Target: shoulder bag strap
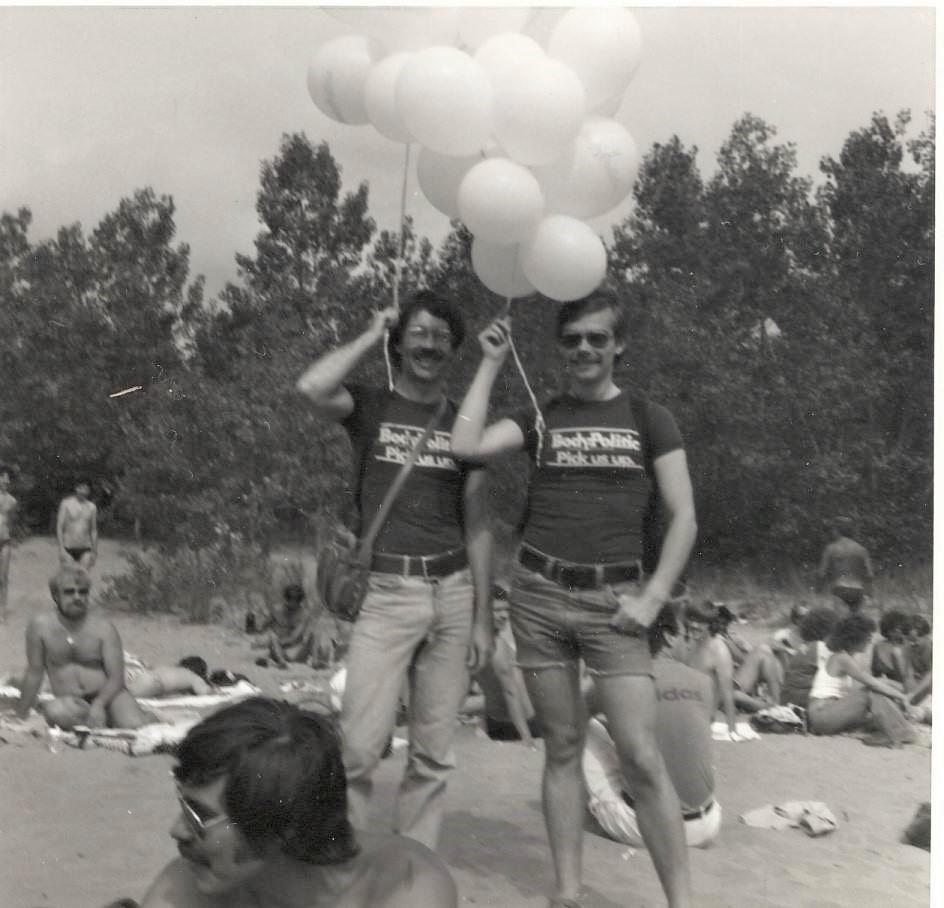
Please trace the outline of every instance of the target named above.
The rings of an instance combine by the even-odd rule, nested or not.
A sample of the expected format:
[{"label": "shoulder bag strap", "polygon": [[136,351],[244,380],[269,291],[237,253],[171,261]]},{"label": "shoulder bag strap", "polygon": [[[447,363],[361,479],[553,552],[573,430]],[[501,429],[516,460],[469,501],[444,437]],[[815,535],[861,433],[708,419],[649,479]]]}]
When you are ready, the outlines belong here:
[{"label": "shoulder bag strap", "polygon": [[437,424],[445,412],[448,400],[443,396],[435,412],[425,427],[423,433],[412,448],[410,454],[390,485],[380,506],[374,518],[359,543],[358,554],[364,557],[372,550],[373,544],[388,516],[393,503],[399,493],[415,463],[433,432]]}]

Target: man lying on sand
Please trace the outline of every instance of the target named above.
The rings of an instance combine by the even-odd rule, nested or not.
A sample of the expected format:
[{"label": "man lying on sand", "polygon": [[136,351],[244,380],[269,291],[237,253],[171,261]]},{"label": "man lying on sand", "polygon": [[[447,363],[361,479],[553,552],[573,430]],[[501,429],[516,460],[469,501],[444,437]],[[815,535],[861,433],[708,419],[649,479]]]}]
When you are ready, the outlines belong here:
[{"label": "man lying on sand", "polygon": [[[712,682],[708,675],[685,664],[687,645],[678,612],[672,605],[665,605],[647,632],[650,649],[654,657],[653,668],[657,700],[654,721],[657,742],[680,801],[686,842],[689,847],[708,847],[717,837],[721,829],[722,809],[715,796],[711,727],[715,700]],[[645,846],[634,807],[632,778],[624,773],[613,741],[600,718],[592,718],[588,724],[587,741],[582,763],[589,800],[588,808],[607,835],[616,840],[637,848]],[[595,716],[598,711],[592,683],[584,690],[588,711]]]},{"label": "man lying on sand", "polygon": [[430,849],[407,837],[354,831],[347,819],[346,783],[337,733],[331,721],[283,701],[255,697],[220,710],[192,728],[178,748],[175,775],[180,812],[170,831],[181,855],[164,868],[145,896],[141,908],[208,908],[212,906],[291,905],[300,908],[381,908],[456,908],[457,890],[445,864]]},{"label": "man lying on sand", "polygon": [[197,656],[189,656],[182,659],[175,665],[158,665],[152,668],[147,667],[139,668],[126,667],[126,686],[132,696],[142,698],[155,698],[185,694],[192,695],[207,695],[213,691],[213,687],[207,679],[208,668],[205,660]]},{"label": "man lying on sand", "polygon": [[68,565],[62,567],[50,580],[50,589],[57,612],[36,614],[29,622],[26,632],[27,666],[16,711],[17,718],[25,719],[36,702],[45,672],[55,698],[41,707],[47,722],[67,730],[82,724],[94,728],[111,727],[133,729],[156,720],[142,709],[125,687],[124,654],[118,631],[108,619],[89,610],[90,577],[82,567]]}]

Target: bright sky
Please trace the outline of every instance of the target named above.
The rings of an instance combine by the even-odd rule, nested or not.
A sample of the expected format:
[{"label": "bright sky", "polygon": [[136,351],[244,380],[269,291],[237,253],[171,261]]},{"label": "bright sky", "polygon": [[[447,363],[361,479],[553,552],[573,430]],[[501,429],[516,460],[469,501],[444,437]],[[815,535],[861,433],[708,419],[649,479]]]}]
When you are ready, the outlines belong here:
[{"label": "bright sky", "polygon": [[[350,189],[363,179],[370,183],[371,212],[382,228],[397,225],[404,149],[369,127],[334,124],[315,108],[306,90],[306,70],[312,54],[325,40],[357,31],[313,7],[29,7],[0,7],[0,211],[33,210],[33,242],[52,236],[59,226],[79,221],[87,233],[126,196],[144,185],[175,198],[179,241],[190,243],[192,274],[205,273],[210,296],[236,275],[234,253],[251,253],[258,226],[254,209],[260,161],[275,156],[282,133],[304,131],[313,142],[328,140]],[[617,115],[643,152],[677,134],[685,144],[699,146],[702,173],[710,173],[716,152],[739,116],[748,110],[777,128],[779,139],[797,144],[800,174],[817,177],[820,157],[837,156],[848,133],[868,125],[872,112],[912,109],[914,135],[927,125],[924,112],[934,107],[935,11],[933,7],[838,7],[634,7],[644,38],[644,60]],[[425,201],[412,179],[408,208],[422,231],[437,243],[448,230],[448,220]],[[537,29],[547,35],[558,12],[541,11]],[[608,218],[621,221],[627,205]]]}]

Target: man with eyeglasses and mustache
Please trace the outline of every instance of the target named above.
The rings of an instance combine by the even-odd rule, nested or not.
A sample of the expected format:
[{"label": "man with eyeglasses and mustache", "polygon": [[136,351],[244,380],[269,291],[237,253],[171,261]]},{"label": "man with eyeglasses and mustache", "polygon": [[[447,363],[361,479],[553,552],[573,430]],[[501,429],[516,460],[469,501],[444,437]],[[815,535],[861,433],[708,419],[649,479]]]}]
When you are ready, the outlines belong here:
[{"label": "man with eyeglasses and mustache", "polygon": [[[370,525],[392,483],[429,424],[434,429],[393,504],[375,544],[367,595],[353,628],[346,660],[347,673],[340,716],[352,824],[359,830],[368,827],[372,779],[394,727],[401,687],[408,683],[410,751],[397,799],[394,830],[435,849],[439,837],[447,779],[455,764],[453,745],[458,713],[468,689],[470,675],[490,662],[493,640],[491,609],[491,536],[486,515],[485,471],[456,459],[450,448],[449,431],[457,409],[445,397],[446,374],[464,337],[463,321],[454,304],[428,290],[418,292],[400,310],[390,307],[375,314],[369,327],[359,337],[319,358],[296,383],[324,418],[340,423],[350,436],[353,452],[358,535]],[[349,376],[370,350],[382,342],[389,329],[387,349],[396,374],[392,390],[351,382]]]},{"label": "man with eyeglasses and mustache", "polygon": [[[696,535],[695,511],[685,452],[675,420],[665,408],[632,395],[613,383],[614,364],[626,349],[625,317],[617,297],[601,291],[561,306],[557,320],[557,346],[563,363],[566,391],[543,406],[540,420],[528,411],[485,425],[492,387],[510,350],[511,321],[500,317],[478,335],[484,356],[453,426],[452,445],[457,456],[482,463],[524,449],[533,464],[511,597],[511,617],[519,661],[545,742],[543,804],[557,887],[551,906],[579,906],[584,795],[581,765],[588,719],[580,688],[579,665],[582,660],[592,678],[625,776],[634,780],[634,805],[640,828],[671,908],[690,905],[688,864],[680,805],[656,743],[653,672],[646,631],[669,597],[686,564]],[[651,511],[656,490],[667,515],[666,531],[655,559],[645,559],[644,519]]]},{"label": "man with eyeglasses and mustache", "polygon": [[57,612],[36,614],[29,622],[26,632],[27,666],[16,711],[17,718],[25,719],[37,700],[44,674],[48,676],[54,699],[41,706],[47,723],[65,729],[77,727],[134,729],[157,720],[142,709],[126,688],[123,647],[117,629],[107,618],[89,609],[90,579],[86,571],[78,566],[64,566],[50,580],[49,586]]},{"label": "man with eyeglasses and mustache", "polygon": [[426,847],[406,837],[354,831],[348,819],[345,776],[337,731],[329,720],[283,701],[255,697],[217,711],[192,728],[176,750],[175,778],[179,811],[170,831],[181,855],[166,866],[146,893],[141,908],[248,908],[252,906],[287,906],[308,908],[456,908],[456,887],[444,863]]}]

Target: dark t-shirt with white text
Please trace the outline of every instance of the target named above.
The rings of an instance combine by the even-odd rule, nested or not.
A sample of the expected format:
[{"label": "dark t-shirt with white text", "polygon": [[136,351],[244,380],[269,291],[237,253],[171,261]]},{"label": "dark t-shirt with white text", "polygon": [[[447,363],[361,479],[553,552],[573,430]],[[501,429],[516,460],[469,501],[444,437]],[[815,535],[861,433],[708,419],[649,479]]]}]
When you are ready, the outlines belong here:
[{"label": "dark t-shirt with white text", "polygon": [[[541,410],[546,424],[539,463],[535,464],[539,438],[531,409],[512,415],[525,437],[525,449],[533,464],[526,511],[523,520],[523,542],[549,555],[576,563],[606,563],[630,561],[643,558],[642,526],[653,485],[646,469],[641,432],[636,423],[629,395],[624,392],[606,401],[583,401],[568,395],[553,399]],[[682,439],[672,414],[658,403],[642,402],[648,429],[648,444],[652,460],[682,447]]]},{"label": "dark t-shirt with white text", "polygon": [[[470,465],[456,459],[451,455],[450,436],[457,407],[450,401],[396,499],[374,546],[375,551],[412,555],[432,555],[464,546],[463,517],[463,489]],[[438,403],[425,404],[409,400],[395,391],[354,384],[346,386],[354,401],[353,411],[341,423],[351,439],[354,456],[355,500],[358,522],[355,528],[358,534],[366,530],[379,508],[388,489],[436,410]]]}]

